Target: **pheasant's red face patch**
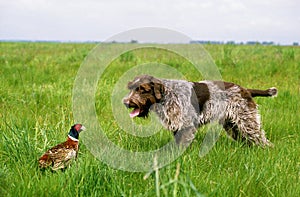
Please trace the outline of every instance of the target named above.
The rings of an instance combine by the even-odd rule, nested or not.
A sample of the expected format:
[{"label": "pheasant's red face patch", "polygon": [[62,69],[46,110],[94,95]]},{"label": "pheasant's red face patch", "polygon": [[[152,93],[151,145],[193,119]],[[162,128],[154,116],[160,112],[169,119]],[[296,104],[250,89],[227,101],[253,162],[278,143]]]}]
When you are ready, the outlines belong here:
[{"label": "pheasant's red face patch", "polygon": [[82,126],[81,124],[76,124],[74,127],[76,131],[80,131]]}]

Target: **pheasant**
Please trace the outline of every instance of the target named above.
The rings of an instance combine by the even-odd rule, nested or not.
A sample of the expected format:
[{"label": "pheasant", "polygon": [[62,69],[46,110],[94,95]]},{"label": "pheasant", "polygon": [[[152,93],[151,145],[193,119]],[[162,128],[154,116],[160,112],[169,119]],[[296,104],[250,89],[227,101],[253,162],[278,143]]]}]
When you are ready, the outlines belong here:
[{"label": "pheasant", "polygon": [[78,141],[79,135],[79,133],[84,130],[86,130],[84,126],[80,124],[76,124],[71,127],[71,128],[68,134],[68,137],[66,141],[53,147],[43,154],[38,160],[40,169],[41,168],[46,168],[50,166],[52,167],[52,170],[64,169],[70,165],[73,159],[77,158],[79,139]]}]

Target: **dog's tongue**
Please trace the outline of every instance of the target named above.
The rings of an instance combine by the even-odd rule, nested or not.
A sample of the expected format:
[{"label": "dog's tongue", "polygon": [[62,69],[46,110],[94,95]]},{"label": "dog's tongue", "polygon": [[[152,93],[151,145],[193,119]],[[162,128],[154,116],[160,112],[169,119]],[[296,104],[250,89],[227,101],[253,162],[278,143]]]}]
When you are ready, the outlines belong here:
[{"label": "dog's tongue", "polygon": [[139,109],[135,109],[130,113],[130,117],[133,118],[139,115],[140,111]]}]

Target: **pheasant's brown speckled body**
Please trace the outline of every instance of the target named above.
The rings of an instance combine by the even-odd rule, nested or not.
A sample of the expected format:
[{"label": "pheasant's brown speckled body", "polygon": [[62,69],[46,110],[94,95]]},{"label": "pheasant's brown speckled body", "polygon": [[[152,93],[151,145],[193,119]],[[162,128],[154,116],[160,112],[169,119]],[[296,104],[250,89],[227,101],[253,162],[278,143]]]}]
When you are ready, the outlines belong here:
[{"label": "pheasant's brown speckled body", "polygon": [[84,130],[86,128],[80,124],[76,124],[71,127],[68,137],[66,141],[53,147],[43,154],[38,161],[41,168],[45,168],[49,166],[52,166],[52,170],[55,170],[62,169],[69,166],[73,160],[77,157],[79,141],[78,139],[80,131]]}]

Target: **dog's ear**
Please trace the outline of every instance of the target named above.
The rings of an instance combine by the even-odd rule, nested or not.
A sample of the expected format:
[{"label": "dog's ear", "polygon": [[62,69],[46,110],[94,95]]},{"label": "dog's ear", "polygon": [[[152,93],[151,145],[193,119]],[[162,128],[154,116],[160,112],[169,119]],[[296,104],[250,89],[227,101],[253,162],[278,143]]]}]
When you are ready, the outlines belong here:
[{"label": "dog's ear", "polygon": [[155,95],[156,99],[160,99],[162,98],[162,94],[164,90],[164,87],[162,83],[158,80],[156,81],[157,80],[153,81],[154,97]]}]

